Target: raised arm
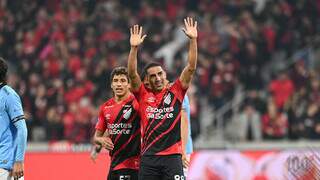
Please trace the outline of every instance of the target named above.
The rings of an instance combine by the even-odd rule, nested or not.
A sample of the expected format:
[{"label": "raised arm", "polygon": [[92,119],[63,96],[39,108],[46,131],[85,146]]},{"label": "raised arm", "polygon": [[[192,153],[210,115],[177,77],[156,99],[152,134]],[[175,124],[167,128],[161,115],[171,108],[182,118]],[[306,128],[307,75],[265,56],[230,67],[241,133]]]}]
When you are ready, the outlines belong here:
[{"label": "raised arm", "polygon": [[191,81],[194,73],[196,69],[197,61],[197,21],[193,21],[193,19],[189,17],[185,18],[187,19],[184,19],[185,28],[183,28],[184,33],[188,36],[189,40],[188,62],[187,66],[184,69],[180,76],[180,80],[182,85],[184,88],[188,88]]},{"label": "raised arm", "polygon": [[131,87],[133,91],[137,91],[139,88],[141,84],[141,80],[137,70],[137,57],[138,47],[144,40],[146,36],[147,35],[143,35],[142,37],[142,26],[139,27],[139,25],[134,25],[134,26],[130,28],[130,43],[131,47],[130,52],[128,58],[128,73],[130,80]]}]

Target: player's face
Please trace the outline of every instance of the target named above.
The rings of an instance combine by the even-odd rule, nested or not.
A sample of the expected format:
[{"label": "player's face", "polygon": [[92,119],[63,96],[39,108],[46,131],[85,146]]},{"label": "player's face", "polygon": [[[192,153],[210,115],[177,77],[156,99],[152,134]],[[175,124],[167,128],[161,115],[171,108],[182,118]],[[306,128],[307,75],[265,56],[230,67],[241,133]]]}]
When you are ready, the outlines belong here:
[{"label": "player's face", "polygon": [[121,97],[126,95],[129,91],[129,84],[128,80],[126,76],[122,74],[118,75],[115,75],[113,78],[111,83],[111,87],[113,91],[115,96],[117,96]]},{"label": "player's face", "polygon": [[161,91],[164,87],[166,80],[166,74],[162,68],[163,67],[157,66],[156,66],[148,69],[147,74],[148,72],[148,78],[150,86],[151,89],[155,91]]}]

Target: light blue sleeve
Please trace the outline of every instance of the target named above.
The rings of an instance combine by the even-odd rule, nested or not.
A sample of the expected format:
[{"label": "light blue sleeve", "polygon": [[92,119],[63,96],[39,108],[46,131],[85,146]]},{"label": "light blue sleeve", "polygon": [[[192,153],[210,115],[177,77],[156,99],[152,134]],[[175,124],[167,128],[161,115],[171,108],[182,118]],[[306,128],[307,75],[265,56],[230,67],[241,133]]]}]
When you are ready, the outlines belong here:
[{"label": "light blue sleeve", "polygon": [[26,125],[25,120],[21,120],[14,123],[14,125],[17,130],[17,134],[15,140],[16,153],[15,154],[15,162],[20,161],[24,161],[25,152],[27,144],[27,129]]},{"label": "light blue sleeve", "polygon": [[13,124],[16,128],[16,134],[14,142],[14,144],[16,148],[15,157],[15,161],[23,161],[24,159],[25,152],[27,143],[27,129],[25,121],[25,119],[21,103],[20,97],[14,92],[10,92],[6,100],[6,109],[8,113],[10,119]]},{"label": "light blue sleeve", "polygon": [[10,119],[12,123],[14,123],[22,119],[24,119],[24,115],[21,103],[20,97],[13,91],[14,92],[10,92],[10,93],[6,99],[6,109],[8,113]]},{"label": "light blue sleeve", "polygon": [[182,109],[186,110],[190,109],[189,99],[187,95],[186,94],[183,100]]}]

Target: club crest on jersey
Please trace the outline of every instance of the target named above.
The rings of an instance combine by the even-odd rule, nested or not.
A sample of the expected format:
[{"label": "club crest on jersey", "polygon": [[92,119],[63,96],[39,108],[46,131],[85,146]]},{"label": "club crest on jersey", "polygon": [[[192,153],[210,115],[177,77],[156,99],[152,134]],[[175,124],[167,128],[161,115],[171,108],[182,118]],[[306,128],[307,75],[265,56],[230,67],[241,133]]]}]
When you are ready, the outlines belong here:
[{"label": "club crest on jersey", "polygon": [[150,97],[146,100],[150,103],[154,103],[155,101],[155,97]]},{"label": "club crest on jersey", "polygon": [[165,97],[164,102],[165,104],[169,105],[171,103],[172,99],[171,98],[171,94],[169,94]]},{"label": "club crest on jersey", "polygon": [[127,121],[131,115],[132,111],[132,108],[128,109],[130,110],[124,110],[124,114],[123,116]]}]

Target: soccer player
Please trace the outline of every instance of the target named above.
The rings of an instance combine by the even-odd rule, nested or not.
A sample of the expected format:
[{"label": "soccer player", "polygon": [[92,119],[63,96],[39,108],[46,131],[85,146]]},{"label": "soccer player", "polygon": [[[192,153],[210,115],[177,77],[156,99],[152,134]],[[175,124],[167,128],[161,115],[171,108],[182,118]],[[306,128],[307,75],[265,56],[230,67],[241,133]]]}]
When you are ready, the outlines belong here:
[{"label": "soccer player", "polygon": [[184,174],[186,176],[187,174],[190,161],[190,158],[193,151],[193,144],[191,136],[191,131],[190,112],[190,106],[189,99],[187,95],[185,95],[182,106],[181,115],[181,129],[182,143],[183,149],[182,158]]},{"label": "soccer player", "polygon": [[8,67],[4,59],[0,57],[0,122],[1,120],[0,127],[0,180],[5,179],[5,180],[13,178],[14,179],[23,179],[24,173],[24,160],[25,152],[27,141],[27,129],[25,119],[21,102],[20,98],[14,90],[10,86],[6,85],[6,75]]},{"label": "soccer player", "polygon": [[139,106],[134,96],[130,93],[129,89],[130,85],[127,70],[125,67],[116,67],[111,74],[111,86],[114,96],[114,97],[105,102],[100,108],[98,120],[94,137],[94,142],[109,150],[111,158],[111,163],[108,180],[128,180],[126,179],[134,180],[138,179],[138,174],[140,154],[141,135],[140,130],[140,118],[138,114]]},{"label": "soccer player", "polygon": [[132,90],[139,101],[140,108],[139,111],[141,118],[142,129],[141,162],[139,174],[140,179],[144,180],[171,179],[184,179],[181,155],[182,151],[181,136],[181,113],[182,102],[190,83],[196,68],[197,60],[197,22],[188,17],[184,20],[185,28],[183,28],[184,33],[189,37],[189,42],[188,63],[179,77],[172,85],[168,86],[166,77],[166,73],[159,63],[151,63],[146,66],[144,70],[150,85],[150,90],[146,90],[137,71],[137,57],[138,47],[144,40],[147,35],[142,35],[142,28],[135,24],[130,30],[130,43],[131,47],[128,59],[128,71]]}]

